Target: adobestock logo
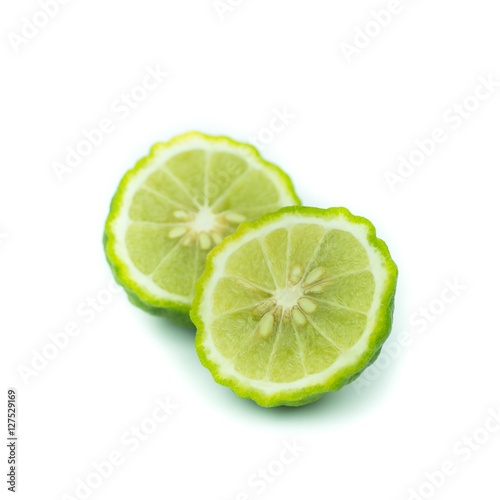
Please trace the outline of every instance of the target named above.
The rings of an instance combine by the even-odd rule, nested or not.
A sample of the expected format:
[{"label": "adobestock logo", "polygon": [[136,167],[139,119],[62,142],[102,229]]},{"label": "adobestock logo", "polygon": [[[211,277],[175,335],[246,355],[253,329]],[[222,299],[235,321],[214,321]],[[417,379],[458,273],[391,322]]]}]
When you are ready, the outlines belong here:
[{"label": "adobestock logo", "polygon": [[31,18],[25,17],[21,17],[21,26],[18,33],[12,32],[8,33],[7,37],[15,54],[18,53],[22,47],[26,45],[39,34],[41,30],[49,24],[50,20],[57,16],[60,10],[61,6],[67,5],[71,0],[39,0],[38,4],[40,9],[33,14]]},{"label": "adobestock logo", "polygon": [[424,474],[425,480],[421,482],[419,486],[408,490],[409,495],[406,500],[427,500],[436,495],[437,492],[445,486],[452,476],[455,476],[463,465],[469,462],[477,453],[481,451],[494,436],[500,432],[500,407],[496,408],[490,408],[487,416],[480,425],[475,428],[471,433],[465,434],[459,439],[454,442],[451,452],[451,456],[441,463],[437,470],[428,471]]},{"label": "adobestock logo", "polygon": [[290,112],[287,106],[283,106],[282,109],[272,108],[272,116],[265,127],[261,128],[256,135],[249,137],[249,142],[255,144],[259,149],[263,149],[274,141],[277,134],[281,134],[291,123],[292,121],[296,119],[296,115]]},{"label": "adobestock logo", "polygon": [[87,325],[89,325],[113,303],[116,295],[123,293],[123,289],[111,280],[107,287],[98,290],[96,294],[89,296],[83,301],[78,304],[75,309],[76,314],[74,319],[66,323],[63,328],[56,330],[58,331],[48,333],[48,339],[39,349],[31,349],[30,354],[30,360],[27,364],[23,363],[18,365],[17,369],[20,376],[25,385],[28,385],[36,379],[41,373],[45,371],[52,361],[58,358],[61,353],[69,347],[74,339],[81,335]]},{"label": "adobestock logo", "polygon": [[124,465],[129,459],[130,455],[137,452],[143,443],[147,441],[157,432],[161,429],[164,423],[172,417],[172,415],[178,411],[179,405],[172,403],[168,397],[157,397],[155,400],[155,406],[148,416],[144,417],[137,425],[132,425],[121,434],[119,444],[113,449],[107,453],[104,460],[94,461],[91,464],[90,471],[83,476],[75,479],[75,485],[71,494],[64,493],[60,496],[61,500],[85,500],[91,498],[97,490],[113,475],[116,470]]},{"label": "adobestock logo", "polygon": [[115,131],[119,123],[127,120],[134,110],[147,100],[151,93],[162,85],[169,75],[169,71],[163,70],[158,63],[155,67],[147,66],[140,82],[128,91],[122,93],[110,103],[111,114],[103,118],[92,128],[83,130],[74,145],[67,145],[63,161],[53,161],[51,167],[58,181],[62,183],[65,178],[76,170],[83,162],[89,156],[105,142],[106,137]]},{"label": "adobestock logo", "polygon": [[283,448],[276,459],[269,461],[266,466],[260,468],[248,478],[248,485],[256,489],[257,494],[262,494],[267,490],[268,486],[276,481],[276,479],[282,475],[287,467],[296,461],[299,456],[307,449],[303,446],[299,444],[294,439],[292,442],[286,441],[283,442]]},{"label": "adobestock logo", "polygon": [[456,277],[453,281],[449,280],[444,281],[445,285],[438,296],[430,301],[427,306],[420,306],[417,312],[413,313],[410,318],[410,325],[416,329],[417,333],[423,333],[429,328],[430,324],[436,321],[446,310],[449,305],[453,304],[462,293],[467,290],[467,286],[461,284]]},{"label": "adobestock logo", "polygon": [[[354,34],[350,42],[342,41],[339,46],[348,64],[352,62],[354,56],[358,56],[367,48],[372,44],[375,39],[381,35],[381,33],[391,25],[395,17],[399,15],[404,11],[405,5],[401,0],[389,0],[385,8],[377,11],[373,10],[369,20],[363,24],[354,28]],[[414,0],[406,0],[406,3],[410,3]]]},{"label": "adobestock logo", "polygon": [[462,99],[446,109],[442,114],[442,124],[432,130],[427,136],[414,141],[415,147],[408,154],[399,156],[397,167],[392,170],[385,170],[384,177],[390,189],[393,193],[399,185],[403,185],[407,179],[416,173],[417,169],[423,166],[437,151],[440,145],[444,144],[451,138],[453,133],[461,129],[468,120],[479,110],[483,103],[491,99],[497,92],[500,85],[500,81],[491,74],[486,77],[482,76],[477,77],[478,82],[473,91]]},{"label": "adobestock logo", "polygon": [[277,479],[285,473],[288,467],[295,463],[306,450],[306,447],[298,443],[296,439],[290,440],[289,439],[282,442],[282,448],[275,459],[271,460],[266,464],[258,469],[248,477],[247,484],[250,490],[241,491],[233,498],[236,500],[249,500],[263,494],[271,485],[275,483]]},{"label": "adobestock logo", "polygon": [[449,307],[457,301],[467,288],[457,277],[452,280],[444,279],[444,286],[437,297],[429,301],[427,305],[418,307],[417,311],[410,315],[410,330],[401,332],[398,336],[392,339],[392,335],[383,347],[382,351],[376,361],[365,370],[352,384],[356,393],[360,394],[381,376],[383,372],[391,366],[404,352],[409,347],[417,340],[413,334],[414,330],[421,335],[446,312]]},{"label": "adobestock logo", "polygon": [[213,0],[212,5],[220,20],[223,21],[227,13],[232,13],[237,7],[243,3],[243,0]]}]

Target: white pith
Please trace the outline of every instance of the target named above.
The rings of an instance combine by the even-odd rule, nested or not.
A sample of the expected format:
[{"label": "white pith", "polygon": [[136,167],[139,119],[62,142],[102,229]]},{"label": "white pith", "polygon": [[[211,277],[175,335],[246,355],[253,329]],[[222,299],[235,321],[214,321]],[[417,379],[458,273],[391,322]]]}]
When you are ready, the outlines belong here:
[{"label": "white pith", "polygon": [[[151,275],[144,274],[135,266],[128,253],[125,240],[128,227],[135,222],[129,218],[129,211],[134,195],[143,185],[149,176],[158,169],[163,167],[170,158],[178,154],[195,149],[200,149],[206,151],[208,155],[217,152],[225,152],[238,155],[248,163],[249,168],[243,173],[241,177],[253,170],[261,170],[269,177],[271,182],[278,187],[284,184],[283,179],[274,171],[264,167],[261,160],[252,149],[244,146],[239,146],[228,141],[215,139],[206,139],[200,136],[186,138],[173,144],[159,144],[155,146],[147,160],[147,165],[134,172],[126,184],[117,213],[111,224],[111,232],[114,236],[113,243],[113,250],[126,269],[128,279],[132,280],[136,287],[135,291],[140,296],[153,297],[159,301],[163,300],[190,305],[192,298],[168,292],[154,282]],[[239,222],[228,219],[242,217],[236,212],[215,215],[208,206],[201,206],[198,211],[189,213],[187,218],[179,214],[179,220],[174,227],[186,225],[186,231],[182,234],[172,238],[178,238],[181,244],[191,244],[199,238],[208,238],[210,242],[209,248],[220,242],[220,235],[225,224],[228,226],[232,224],[235,230]],[[287,189],[278,189],[281,198],[276,203],[282,206],[292,205],[296,202]],[[227,189],[221,196],[227,193]]]},{"label": "white pith", "polygon": [[195,216],[193,221],[189,224],[191,230],[198,233],[205,232],[209,232],[216,229],[216,216],[209,207],[202,207]]},{"label": "white pith", "polygon": [[[310,216],[305,217],[292,214],[283,214],[279,219],[226,244],[224,251],[216,255],[213,260],[213,272],[208,282],[205,283],[202,302],[200,304],[199,313],[206,326],[206,334],[203,340],[203,344],[208,358],[220,368],[220,373],[226,377],[235,378],[246,386],[270,395],[279,391],[296,390],[320,384],[343,368],[354,364],[365,352],[376,321],[376,316],[381,304],[381,298],[384,294],[386,285],[387,272],[384,265],[384,258],[377,249],[368,242],[368,228],[363,224],[353,223],[341,217],[329,221],[320,217]],[[372,304],[369,310],[366,314],[367,318],[365,329],[356,344],[348,350],[342,351],[334,363],[322,372],[314,374],[308,374],[299,380],[285,383],[251,379],[236,371],[232,362],[219,353],[210,334],[210,325],[215,316],[212,312],[212,299],[217,282],[225,275],[225,264],[233,249],[241,247],[255,238],[263,238],[268,234],[277,229],[290,228],[299,223],[318,224],[328,230],[337,229],[347,231],[357,238],[366,251],[370,263],[366,269],[372,273],[375,283],[375,287]],[[280,299],[289,306],[294,306],[294,300],[302,293],[299,288],[282,291]]]},{"label": "white pith", "polygon": [[291,309],[297,305],[298,301],[303,295],[303,291],[301,285],[296,285],[294,286],[288,286],[282,289],[278,289],[274,296],[277,302],[277,307],[281,306],[285,309]]}]

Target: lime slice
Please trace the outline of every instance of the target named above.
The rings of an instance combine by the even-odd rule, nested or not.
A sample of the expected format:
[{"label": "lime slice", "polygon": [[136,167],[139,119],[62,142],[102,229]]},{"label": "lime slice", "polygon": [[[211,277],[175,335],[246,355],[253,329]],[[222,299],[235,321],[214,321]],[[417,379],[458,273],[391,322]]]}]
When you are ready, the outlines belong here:
[{"label": "lime slice", "polygon": [[228,386],[240,397],[252,399],[262,406],[298,406],[318,400],[325,392],[337,390],[357,377],[377,356],[391,329],[397,274],[397,269],[384,242],[376,237],[374,226],[367,220],[353,215],[344,208],[319,209],[306,207],[290,207],[268,215],[254,223],[246,223],[209,254],[206,270],[199,281],[191,315],[197,328],[196,345],[199,357],[218,383]]},{"label": "lime slice", "polygon": [[253,147],[235,142],[225,137],[211,137],[195,132],[179,136],[166,143],[155,144],[148,155],[124,176],[113,199],[105,230],[104,240],[106,255],[117,280],[126,290],[131,301],[149,312],[165,316],[183,325],[190,326],[189,312],[194,295],[194,285],[204,269],[207,253],[225,237],[235,231],[241,222],[255,219],[285,206],[300,204],[289,178],[278,167],[264,161]]}]

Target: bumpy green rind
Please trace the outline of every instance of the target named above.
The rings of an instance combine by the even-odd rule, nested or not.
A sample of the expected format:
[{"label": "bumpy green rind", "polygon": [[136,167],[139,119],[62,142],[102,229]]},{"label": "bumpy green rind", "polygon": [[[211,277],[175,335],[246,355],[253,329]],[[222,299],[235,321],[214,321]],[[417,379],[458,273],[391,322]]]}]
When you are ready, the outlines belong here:
[{"label": "bumpy green rind", "polygon": [[190,328],[195,328],[195,326],[192,322],[189,315],[189,307],[183,310],[176,310],[163,307],[154,307],[140,299],[141,298],[128,287],[127,284],[122,282],[117,272],[114,264],[107,254],[107,243],[108,237],[106,232],[104,231],[103,242],[106,258],[116,282],[123,287],[130,302],[141,309],[151,314],[164,317],[182,326]]},{"label": "bumpy green rind", "polygon": [[[236,232],[226,238],[208,254],[206,268],[196,285],[196,291],[191,312],[191,318],[197,329],[195,346],[201,362],[212,374],[215,381],[230,388],[241,398],[252,399],[259,405],[264,407],[287,406],[300,406],[317,401],[326,393],[336,391],[357,379],[379,356],[382,346],[390,334],[392,327],[398,269],[391,257],[386,242],[376,237],[376,231],[372,223],[363,217],[355,216],[343,207],[324,209],[309,207],[286,207],[276,212],[267,215],[255,222],[244,222]],[[227,245],[245,235],[281,218],[285,214],[294,214],[319,217],[326,219],[341,216],[351,222],[365,225],[368,230],[368,242],[378,249],[384,258],[387,272],[387,285],[385,293],[382,297],[377,320],[370,337],[368,347],[360,358],[353,364],[338,371],[321,383],[301,389],[280,391],[270,394],[253,388],[234,377],[225,375],[216,363],[210,360],[204,346],[204,340],[208,334],[206,326],[200,313],[200,308],[205,287],[215,270],[214,259]]]},{"label": "bumpy green rind", "polygon": [[200,138],[219,143],[224,142],[233,146],[246,149],[259,163],[275,173],[281,181],[283,190],[293,199],[296,205],[302,205],[295,191],[290,177],[277,166],[264,160],[256,148],[251,145],[237,142],[225,136],[210,136],[197,132],[189,132],[175,137],[166,143],[157,143],[152,146],[149,155],[139,160],[133,168],[126,172],[119,185],[110,205],[110,210],[106,221],[103,240],[106,258],[110,266],[116,282],[124,288],[131,303],[151,314],[162,316],[178,324],[192,328],[196,327],[190,319],[190,304],[158,298],[139,288],[129,275],[127,267],[119,258],[113,249],[114,241],[114,236],[111,228],[111,224],[118,214],[126,187],[130,179],[139,170],[146,167],[159,149],[176,145],[191,139]]}]

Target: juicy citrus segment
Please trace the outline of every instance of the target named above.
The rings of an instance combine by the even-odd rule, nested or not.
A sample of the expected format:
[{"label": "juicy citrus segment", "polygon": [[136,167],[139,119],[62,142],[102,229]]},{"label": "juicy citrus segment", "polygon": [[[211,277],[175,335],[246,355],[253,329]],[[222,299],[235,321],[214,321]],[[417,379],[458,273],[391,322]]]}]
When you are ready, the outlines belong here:
[{"label": "juicy citrus segment", "polygon": [[258,288],[253,285],[238,278],[232,277],[225,277],[218,282],[214,290],[213,312],[215,316],[248,307],[255,308],[257,304],[266,299],[272,297],[270,293]]},{"label": "juicy citrus segment", "polygon": [[340,351],[336,344],[322,334],[310,323],[306,323],[303,327],[298,329],[297,334],[299,339],[300,347],[303,356],[304,368],[307,373],[312,374],[320,372],[327,368],[338,358]]},{"label": "juicy citrus segment", "polygon": [[[189,296],[192,292],[193,287],[197,277],[198,268],[197,261],[200,257],[199,256],[200,249],[194,246],[189,246],[183,247],[181,243],[178,243],[163,259],[151,276],[153,282],[160,287],[173,294],[184,296]],[[182,273],[178,272],[182,269]]]},{"label": "juicy citrus segment", "polygon": [[[334,229],[326,232],[316,250],[310,265],[310,270],[323,270],[329,276],[335,276],[345,273],[357,271],[365,268],[369,265],[369,260],[366,250],[354,236],[345,230]],[[311,280],[306,278],[306,282]]]},{"label": "juicy citrus segment", "polygon": [[335,306],[327,305],[320,303],[315,311],[308,316],[310,322],[318,332],[331,341],[332,344],[340,351],[344,351],[355,345],[363,333],[366,326],[367,320],[366,315],[347,309],[342,309]]},{"label": "juicy citrus segment", "polygon": [[246,288],[245,283],[249,283],[247,287],[251,287],[253,283],[255,289],[275,290],[276,286],[274,280],[273,275],[267,263],[266,256],[261,243],[257,238],[245,244],[240,250],[229,257],[226,266],[228,275],[230,275],[241,278],[240,283],[240,288]]},{"label": "juicy citrus segment", "polygon": [[147,177],[143,185],[144,190],[145,190],[163,197],[165,201],[169,201],[175,208],[175,210],[196,210],[197,204],[181,182],[165,168],[159,168]]},{"label": "juicy citrus segment", "polygon": [[266,377],[268,369],[270,357],[274,347],[274,340],[270,338],[263,338],[263,339],[252,337],[245,342],[234,357],[234,365],[237,371],[243,376],[255,380],[260,380]]},{"label": "juicy citrus segment", "polygon": [[[252,334],[254,333],[258,320],[241,311],[222,315],[217,318],[214,323],[215,327],[221,332],[215,340],[218,350],[226,356],[230,358],[237,355],[243,351],[240,343],[253,340]],[[237,327],[239,331],[238,337],[235,337],[231,329]]]},{"label": "juicy citrus segment", "polygon": [[217,381],[232,388],[239,396],[250,397],[265,407],[283,404],[297,405],[318,399],[322,393],[339,388],[367,365],[390,331],[397,270],[384,243],[376,237],[374,227],[365,219],[353,216],[344,208],[324,210],[293,206],[269,215],[254,223],[247,223],[209,254],[207,269],[199,281],[191,317],[198,328],[196,344],[201,360],[211,371]]},{"label": "juicy citrus segment", "polygon": [[275,383],[290,382],[305,377],[306,373],[303,363],[303,353],[296,334],[294,330],[294,321],[281,321],[279,331],[274,341],[273,351],[270,357],[268,366],[267,379]]},{"label": "juicy citrus segment", "polygon": [[299,223],[287,229],[289,236],[289,248],[287,258],[288,266],[290,270],[290,279],[296,280],[300,279],[300,271],[303,265],[311,260],[325,233],[326,229],[320,225],[316,224]]},{"label": "juicy citrus segment", "polygon": [[168,223],[175,224],[176,222],[174,213],[179,208],[167,198],[160,194],[145,188],[140,188],[135,194],[128,212],[128,215],[131,221],[157,223]]},{"label": "juicy citrus segment", "polygon": [[209,204],[213,206],[221,197],[225,195],[236,182],[248,169],[248,163],[239,156],[231,153],[220,152],[216,152],[211,155],[208,166],[208,176],[210,182],[207,188],[207,195]]},{"label": "juicy citrus segment", "polygon": [[263,252],[266,256],[268,265],[269,272],[273,277],[273,281],[276,286],[283,289],[286,285],[287,273],[287,267],[288,263],[286,259],[281,258],[282,255],[286,255],[288,250],[288,231],[285,229],[277,229],[262,239],[261,243]]},{"label": "juicy citrus segment", "polygon": [[164,168],[175,178],[179,181],[186,193],[195,205],[204,205],[205,201],[206,191],[205,186],[207,177],[206,172],[208,160],[208,153],[202,149],[196,149],[176,154],[165,162]]},{"label": "juicy citrus segment", "polygon": [[153,273],[158,267],[166,256],[176,247],[177,243],[169,237],[169,233],[174,226],[173,224],[151,224],[140,222],[135,222],[130,224],[125,236],[125,243],[131,259],[139,270],[146,275]]},{"label": "juicy citrus segment", "polygon": [[320,293],[315,293],[313,288],[305,294],[312,299],[332,305],[337,305],[342,306],[354,311],[359,311],[365,313],[369,311],[375,289],[375,280],[372,273],[368,270],[365,270],[346,274],[324,281],[323,288]]},{"label": "juicy citrus segment", "polygon": [[182,313],[173,315],[177,321],[192,326],[188,313],[194,296],[194,284],[204,270],[207,253],[227,236],[233,233],[242,222],[256,219],[269,212],[286,206],[300,204],[289,178],[277,167],[264,161],[253,147],[222,137],[211,137],[198,133],[189,133],[173,139],[168,143],[159,143],[152,147],[150,155],[142,160],[124,176],[113,200],[105,231],[105,244],[107,256],[117,279],[126,289],[134,303],[142,305],[149,311],[169,316],[169,309]]}]

